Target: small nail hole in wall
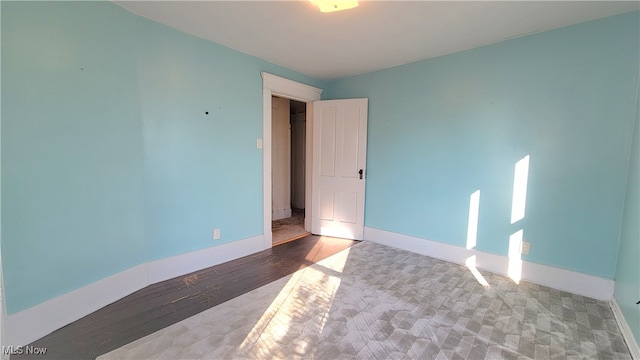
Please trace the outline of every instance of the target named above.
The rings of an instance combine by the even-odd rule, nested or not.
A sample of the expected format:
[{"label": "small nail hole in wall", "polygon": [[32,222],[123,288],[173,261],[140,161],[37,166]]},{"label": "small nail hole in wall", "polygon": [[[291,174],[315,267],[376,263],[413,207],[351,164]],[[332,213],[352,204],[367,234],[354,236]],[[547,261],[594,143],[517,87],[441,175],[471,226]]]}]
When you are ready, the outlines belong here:
[{"label": "small nail hole in wall", "polygon": [[206,110],[205,115],[208,115],[210,113],[207,111]]}]

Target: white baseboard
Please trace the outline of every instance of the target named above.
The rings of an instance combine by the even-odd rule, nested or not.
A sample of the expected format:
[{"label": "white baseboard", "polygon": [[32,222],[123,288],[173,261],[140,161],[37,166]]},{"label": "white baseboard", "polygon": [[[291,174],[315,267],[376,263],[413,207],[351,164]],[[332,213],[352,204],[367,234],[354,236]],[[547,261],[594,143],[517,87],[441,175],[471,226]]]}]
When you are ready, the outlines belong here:
[{"label": "white baseboard", "polygon": [[[152,284],[232,260],[264,250],[264,239],[261,235],[250,238],[142,264],[47,301],[18,313],[9,315],[5,319],[3,331],[4,345],[20,346],[28,344],[121,298]],[[365,240],[366,240],[464,265],[469,256],[476,255],[476,267],[496,273],[506,274],[508,261],[507,257],[470,250],[460,247],[372,228],[365,227]],[[527,281],[602,300],[611,300],[613,295],[613,281],[567,270],[533,263],[523,262],[522,278]],[[627,325],[628,337],[633,340],[633,335]],[[639,356],[633,358],[640,360]]]},{"label": "white baseboard", "polygon": [[226,262],[258,252],[264,250],[263,235],[258,236],[228,243],[166,258],[157,260],[147,263],[148,279],[149,284],[153,284]]},{"label": "white baseboard", "polygon": [[22,346],[30,343],[66,325],[148,285],[146,263],[134,267],[49,300],[25,310],[7,316],[5,328],[6,334],[6,345],[13,346]]},{"label": "white baseboard", "polygon": [[291,208],[286,208],[288,209],[274,209],[272,212],[272,219],[273,221],[288,218],[292,216],[292,212]]},{"label": "white baseboard", "polygon": [[635,338],[633,333],[626,320],[619,305],[613,296],[610,302],[610,306],[626,343],[631,353],[632,359],[636,360],[640,360],[640,348]]},{"label": "white baseboard", "polygon": [[[369,241],[421,254],[451,262],[464,265],[467,258],[476,255],[476,267],[498,274],[507,275],[509,261],[508,257],[467,249],[457,246],[373,228],[365,227],[364,239]],[[564,269],[523,261],[521,277],[523,280],[576,294],[585,296],[600,300],[608,301],[612,299],[614,286],[614,280],[607,279]]]},{"label": "white baseboard", "polygon": [[232,260],[264,250],[263,235],[254,237],[232,242],[141,264],[62,295],[17,313],[9,315],[4,319],[4,345],[24,346],[103,307],[149,285]]}]

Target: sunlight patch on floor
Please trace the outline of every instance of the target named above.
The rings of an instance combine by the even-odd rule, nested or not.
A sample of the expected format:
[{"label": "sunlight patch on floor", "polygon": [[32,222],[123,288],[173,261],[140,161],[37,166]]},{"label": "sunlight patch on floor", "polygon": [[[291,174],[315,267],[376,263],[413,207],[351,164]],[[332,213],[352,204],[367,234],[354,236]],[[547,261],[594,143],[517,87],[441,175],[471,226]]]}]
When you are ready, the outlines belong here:
[{"label": "sunlight patch on floor", "polygon": [[[282,289],[238,348],[240,352],[244,352],[253,347],[264,357],[286,357],[291,354],[283,354],[281,344],[286,339],[290,341],[301,333],[301,329],[292,328],[292,323],[301,323],[293,319],[309,319],[304,322],[305,334],[310,328],[315,335],[321,334],[327,321],[335,295],[340,286],[341,280],[339,276],[328,275],[333,272],[342,273],[351,249],[346,249],[324,262],[323,268],[319,270],[310,267],[296,272]],[[308,356],[310,339],[302,337],[294,340],[296,354],[300,356]]]},{"label": "sunlight patch on floor", "polygon": [[487,281],[481,273],[477,270],[476,265],[476,255],[470,256],[472,257],[467,258],[465,262],[467,267],[471,272],[476,279],[483,287],[487,288],[491,287]]}]

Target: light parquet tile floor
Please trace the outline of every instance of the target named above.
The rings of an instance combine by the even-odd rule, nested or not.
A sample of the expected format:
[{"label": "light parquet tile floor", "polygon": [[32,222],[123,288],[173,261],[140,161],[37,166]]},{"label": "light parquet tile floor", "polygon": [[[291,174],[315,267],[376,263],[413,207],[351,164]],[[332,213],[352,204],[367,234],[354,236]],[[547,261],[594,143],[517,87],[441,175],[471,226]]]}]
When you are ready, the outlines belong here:
[{"label": "light parquet tile floor", "polygon": [[518,285],[506,277],[481,271],[489,286],[484,288],[466,267],[373,243],[363,242],[307,268],[189,318],[102,356],[97,359],[271,359],[276,358],[301,359],[632,359],[608,303],[524,282]]}]

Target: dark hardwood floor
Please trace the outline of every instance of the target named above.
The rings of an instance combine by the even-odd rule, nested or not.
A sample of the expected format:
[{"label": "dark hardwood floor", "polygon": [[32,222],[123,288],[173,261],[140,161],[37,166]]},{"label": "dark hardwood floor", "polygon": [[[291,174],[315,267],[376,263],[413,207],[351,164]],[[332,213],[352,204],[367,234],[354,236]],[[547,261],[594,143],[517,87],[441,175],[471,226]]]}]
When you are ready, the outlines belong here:
[{"label": "dark hardwood floor", "polygon": [[[34,356],[33,359],[94,359],[98,356],[243,294],[315,263],[357,243],[356,241],[310,235],[301,239],[283,244],[255,254],[146,287],[50,334],[29,345],[36,347],[47,347],[46,356]],[[12,356],[11,359],[26,359],[31,357],[23,356]]]}]

